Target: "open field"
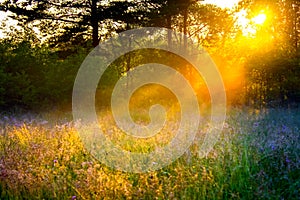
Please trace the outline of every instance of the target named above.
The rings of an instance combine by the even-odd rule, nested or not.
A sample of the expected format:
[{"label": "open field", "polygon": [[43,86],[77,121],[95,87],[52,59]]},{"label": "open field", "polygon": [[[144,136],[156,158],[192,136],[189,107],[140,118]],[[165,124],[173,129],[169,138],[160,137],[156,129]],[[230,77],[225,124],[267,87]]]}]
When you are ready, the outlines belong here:
[{"label": "open field", "polygon": [[[2,112],[0,119],[0,199],[298,199],[300,194],[300,109],[289,110],[285,109],[259,111],[246,109],[233,110],[229,111],[220,140],[206,158],[198,158],[197,150],[200,145],[196,142],[186,153],[171,165],[154,172],[138,174],[121,172],[107,167],[96,160],[85,150],[77,134],[70,116],[62,116],[58,117],[53,115],[9,115]],[[118,135],[118,131],[107,126],[103,128],[113,132],[113,138],[117,141],[124,141]],[[149,151],[150,141],[138,145],[141,151]],[[205,133],[206,126],[204,124],[199,132],[200,137]],[[169,139],[162,134],[160,137]]]}]

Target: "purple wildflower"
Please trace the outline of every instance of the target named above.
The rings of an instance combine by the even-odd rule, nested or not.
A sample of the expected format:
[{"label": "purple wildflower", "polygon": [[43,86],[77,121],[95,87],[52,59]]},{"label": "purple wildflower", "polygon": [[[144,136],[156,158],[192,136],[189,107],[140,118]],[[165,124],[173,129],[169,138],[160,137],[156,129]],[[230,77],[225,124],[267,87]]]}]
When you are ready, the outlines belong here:
[{"label": "purple wildflower", "polygon": [[44,125],[48,124],[48,121],[44,120],[39,123],[40,125]]},{"label": "purple wildflower", "polygon": [[9,121],[9,117],[8,116],[4,116],[3,118],[5,121]]},{"label": "purple wildflower", "polygon": [[259,122],[254,122],[253,127],[256,128],[259,126]]},{"label": "purple wildflower", "polygon": [[274,151],[276,148],[274,144],[271,144],[271,149]]},{"label": "purple wildflower", "polygon": [[289,128],[287,126],[283,125],[282,127],[282,131],[281,129],[282,133],[286,133],[289,132]]},{"label": "purple wildflower", "polygon": [[264,152],[264,148],[262,147],[261,146],[259,150],[261,151],[259,152]]},{"label": "purple wildflower", "polygon": [[77,198],[74,194],[74,196],[72,196],[71,200],[75,200]]}]

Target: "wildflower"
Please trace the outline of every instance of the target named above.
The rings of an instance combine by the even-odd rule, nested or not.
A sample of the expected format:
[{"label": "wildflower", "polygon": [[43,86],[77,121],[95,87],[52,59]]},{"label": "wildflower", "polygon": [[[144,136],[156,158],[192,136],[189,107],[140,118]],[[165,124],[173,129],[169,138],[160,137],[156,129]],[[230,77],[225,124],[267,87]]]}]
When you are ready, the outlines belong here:
[{"label": "wildflower", "polygon": [[93,162],[92,162],[86,161],[88,162],[83,162],[81,163],[82,167],[88,167],[92,166]]},{"label": "wildflower", "polygon": [[253,127],[256,128],[259,126],[259,122],[254,122]]},{"label": "wildflower", "polygon": [[223,125],[224,130],[225,129],[228,129],[229,128],[229,124],[225,122]]},{"label": "wildflower", "polygon": [[8,116],[4,116],[3,118],[5,121],[9,121],[9,117]]},{"label": "wildflower", "polygon": [[23,123],[18,120],[17,118],[13,117],[10,119],[10,124],[17,127],[22,127]]},{"label": "wildflower", "polygon": [[283,125],[281,129],[281,132],[284,133],[288,133],[290,131],[288,127],[284,125]]},{"label": "wildflower", "polygon": [[77,198],[74,194],[74,196],[72,196],[71,200],[75,200]]},{"label": "wildflower", "polygon": [[260,147],[260,151],[261,153],[264,152],[264,148],[262,147]]},{"label": "wildflower", "polygon": [[38,124],[43,125],[48,124],[48,121],[44,120],[42,121]]},{"label": "wildflower", "polygon": [[94,168],[96,168],[96,169],[101,167],[100,164],[96,164],[95,166],[94,164]]},{"label": "wildflower", "polygon": [[271,149],[274,151],[276,148],[274,144],[271,144]]}]

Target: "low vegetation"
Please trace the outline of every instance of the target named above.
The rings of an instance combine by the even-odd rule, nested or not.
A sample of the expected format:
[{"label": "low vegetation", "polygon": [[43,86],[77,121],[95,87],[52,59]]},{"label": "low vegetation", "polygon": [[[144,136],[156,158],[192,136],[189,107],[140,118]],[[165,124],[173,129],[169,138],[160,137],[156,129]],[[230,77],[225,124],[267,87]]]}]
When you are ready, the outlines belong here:
[{"label": "low vegetation", "polygon": [[[1,127],[0,142],[0,199],[7,199],[295,199],[299,198],[300,172],[300,138],[299,134],[300,124],[300,110],[269,110],[261,111],[244,109],[243,111],[231,110],[228,116],[220,139],[211,152],[205,158],[198,158],[197,147],[202,144],[195,144],[181,157],[172,164],[157,171],[138,174],[121,172],[105,166],[92,157],[83,146],[71,120],[67,115],[56,120],[58,114],[41,116],[29,115],[14,116],[2,113],[0,123]],[[205,124],[198,134],[205,134]],[[144,148],[148,148],[146,142]]]}]

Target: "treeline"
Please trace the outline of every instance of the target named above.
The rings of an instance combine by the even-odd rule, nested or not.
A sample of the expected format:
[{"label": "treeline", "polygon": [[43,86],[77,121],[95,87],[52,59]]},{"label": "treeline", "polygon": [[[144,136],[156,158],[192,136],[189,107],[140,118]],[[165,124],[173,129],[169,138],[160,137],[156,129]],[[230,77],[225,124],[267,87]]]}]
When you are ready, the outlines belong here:
[{"label": "treeline", "polygon": [[[257,107],[293,107],[297,106],[300,102],[300,61],[299,56],[287,56],[286,52],[275,52],[273,51],[266,54],[253,56],[246,64],[247,69],[246,74],[247,79],[246,79],[244,95],[245,99],[245,104]],[[282,53],[281,55],[278,53]]]},{"label": "treeline", "polygon": [[[84,59],[92,48],[82,48],[79,46],[72,51],[56,52],[45,46],[41,47],[35,46],[27,41],[16,43],[4,40],[0,44],[0,105],[1,109],[9,109],[14,107],[18,107],[37,110],[53,108],[56,106],[64,106],[68,105],[70,109],[74,81],[78,70]],[[270,53],[261,55],[255,55],[245,63],[245,79],[241,80],[242,84],[237,88],[227,90],[229,101],[228,103],[232,105],[244,105],[260,107],[297,106],[300,102],[300,76],[299,57],[280,57],[275,51]],[[115,69],[106,72],[101,82],[106,84],[101,89],[112,91],[112,87],[118,78],[122,76],[126,73],[126,61],[116,63]],[[198,92],[203,94],[203,90]]]},{"label": "treeline", "polygon": [[[0,107],[5,109],[17,106],[29,109],[40,109],[52,107],[58,105],[71,105],[72,89],[76,74],[82,62],[90,50],[102,41],[126,30],[147,26],[158,27],[164,27],[184,33],[189,37],[193,37],[197,43],[205,48],[213,57],[221,72],[227,89],[228,101],[229,105],[246,105],[258,107],[269,107],[297,105],[300,101],[300,55],[299,51],[300,3],[296,0],[242,0],[236,9],[231,10],[219,8],[213,5],[201,4],[201,1],[172,0],[108,1],[91,0],[69,1],[5,1],[0,3],[0,10],[12,12],[11,17],[19,21],[22,31],[13,28],[7,32],[7,38],[0,41]],[[236,14],[242,10],[246,10],[249,19],[263,11],[267,16],[266,22],[261,25],[249,24],[256,32],[246,35],[243,29],[237,22]],[[118,77],[123,76],[135,65],[132,58],[130,64],[120,65],[105,75],[109,84]],[[175,38],[170,34],[168,40],[169,46]],[[187,45],[184,40],[182,45]]]}]

